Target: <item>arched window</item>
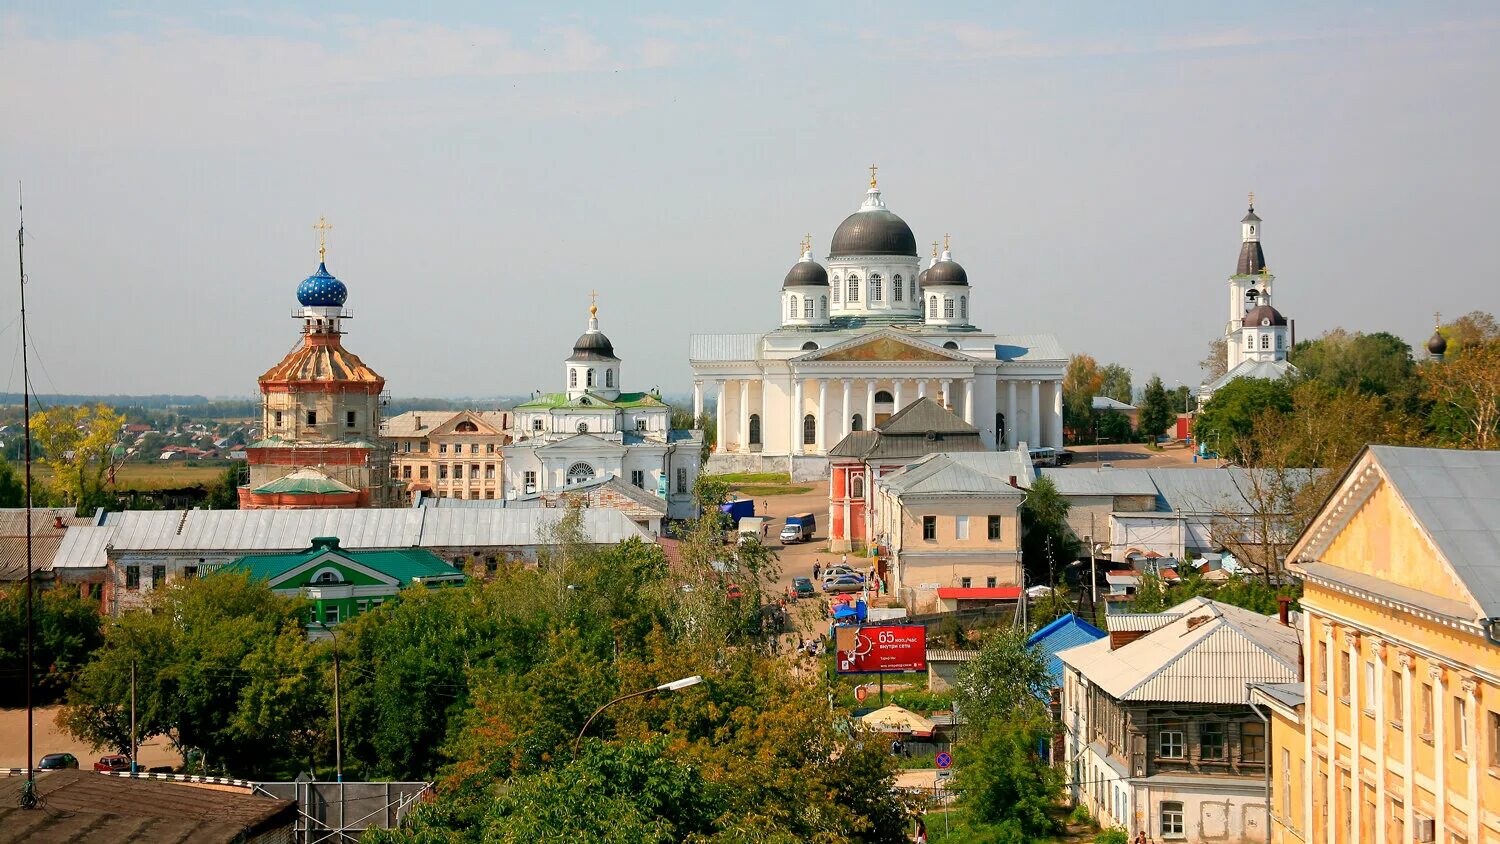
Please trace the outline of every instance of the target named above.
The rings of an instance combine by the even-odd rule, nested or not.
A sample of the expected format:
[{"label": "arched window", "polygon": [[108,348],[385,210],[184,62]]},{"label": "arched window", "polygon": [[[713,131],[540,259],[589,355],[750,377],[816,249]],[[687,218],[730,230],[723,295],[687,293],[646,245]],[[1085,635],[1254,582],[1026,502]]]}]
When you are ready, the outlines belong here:
[{"label": "arched window", "polygon": [[955,305],[954,300],[950,297],[944,297],[944,317],[948,319],[954,318],[955,312]]},{"label": "arched window", "polygon": [[858,413],[854,413],[851,419],[851,431],[864,431],[864,421],[862,415]]},{"label": "arched window", "polygon": [[576,388],[577,384],[577,370],[570,368],[569,371],[569,388]]},{"label": "arched window", "polygon": [[895,301],[903,301],[903,280],[900,274],[893,275],[893,297]]},{"label": "arched window", "polygon": [[967,298],[966,296],[960,296],[960,317],[966,320],[968,319]]},{"label": "arched window", "polygon": [[583,482],[594,478],[594,468],[589,464],[585,462],[578,462],[571,465],[566,472],[566,483],[571,484]]},{"label": "arched window", "polygon": [[838,276],[834,276],[831,284],[833,300],[834,305],[840,303],[841,280]]},{"label": "arched window", "polygon": [[1246,346],[1247,350],[1254,350],[1254,336],[1253,332],[1247,332],[1247,339]]},{"label": "arched window", "polygon": [[478,429],[474,422],[467,420],[459,422],[455,427],[455,432],[462,433],[475,433]]},{"label": "arched window", "polygon": [[814,316],[814,301],[811,297],[807,297],[804,301],[804,318],[811,320]]},{"label": "arched window", "polygon": [[615,385],[614,370],[611,368],[605,370],[606,382],[606,387],[613,388]]},{"label": "arched window", "polygon": [[958,350],[959,346],[955,341],[948,341],[944,343],[943,348],[950,350]]},{"label": "arched window", "polygon": [[852,304],[860,301],[859,283],[859,279],[857,275],[852,275],[848,277],[847,302]]},{"label": "arched window", "polygon": [[828,316],[828,296],[821,296],[819,300],[819,318],[825,318]]},{"label": "arched window", "polygon": [[814,445],[816,442],[816,418],[811,414],[806,414],[803,419],[802,429],[803,445]]},{"label": "arched window", "polygon": [[929,298],[928,319],[936,319],[938,314],[938,298],[935,296],[930,296]]},{"label": "arched window", "polygon": [[917,280],[915,276],[909,280],[909,288],[912,301],[918,301]]},{"label": "arched window", "polygon": [[875,404],[893,404],[894,400],[892,394],[887,391],[882,390],[876,392],[875,399]]},{"label": "arched window", "polygon": [[789,297],[788,302],[787,315],[788,319],[794,319],[797,317],[798,307],[798,298],[794,295]]},{"label": "arched window", "polygon": [[864,479],[863,475],[854,475],[851,480],[851,485],[850,494],[852,498],[861,499],[864,497]]},{"label": "arched window", "polygon": [[333,584],[340,583],[344,580],[338,571],[330,568],[325,568],[316,573],[311,582],[315,584]]},{"label": "arched window", "polygon": [[579,422],[576,429],[578,433],[588,433],[589,430],[587,422]]},{"label": "arched window", "polygon": [[869,281],[869,300],[872,302],[878,302],[883,301],[883,282],[882,277],[878,274],[871,274]]},{"label": "arched window", "polygon": [[595,371],[593,368],[589,368],[586,373],[586,386],[591,387],[595,386]]},{"label": "arched window", "polygon": [[803,351],[817,350],[819,347],[817,343],[812,341],[807,341],[801,347]]},{"label": "arched window", "polygon": [[749,443],[752,445],[761,445],[761,421],[758,414],[751,414],[749,418]]}]

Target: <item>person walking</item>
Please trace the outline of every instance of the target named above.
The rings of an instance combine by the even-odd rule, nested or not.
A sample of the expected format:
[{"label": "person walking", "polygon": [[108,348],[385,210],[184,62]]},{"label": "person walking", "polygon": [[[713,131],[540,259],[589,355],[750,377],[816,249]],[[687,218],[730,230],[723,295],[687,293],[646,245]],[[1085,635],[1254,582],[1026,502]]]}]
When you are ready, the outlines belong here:
[{"label": "person walking", "polygon": [[812,571],[812,576],[814,581],[818,581],[820,570],[820,566],[819,562],[815,561]]},{"label": "person walking", "polygon": [[927,844],[928,840],[924,819],[919,817],[916,823],[915,840],[916,844]]}]

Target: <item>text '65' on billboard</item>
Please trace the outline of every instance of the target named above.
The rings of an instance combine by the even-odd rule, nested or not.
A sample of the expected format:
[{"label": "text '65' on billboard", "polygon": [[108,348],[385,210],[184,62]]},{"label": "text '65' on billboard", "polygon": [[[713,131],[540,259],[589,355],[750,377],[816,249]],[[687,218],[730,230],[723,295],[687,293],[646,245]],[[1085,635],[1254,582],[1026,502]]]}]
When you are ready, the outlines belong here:
[{"label": "text '65' on billboard", "polygon": [[926,671],[925,627],[918,625],[871,625],[867,626],[843,626],[835,628],[835,639],[837,672],[841,674]]}]

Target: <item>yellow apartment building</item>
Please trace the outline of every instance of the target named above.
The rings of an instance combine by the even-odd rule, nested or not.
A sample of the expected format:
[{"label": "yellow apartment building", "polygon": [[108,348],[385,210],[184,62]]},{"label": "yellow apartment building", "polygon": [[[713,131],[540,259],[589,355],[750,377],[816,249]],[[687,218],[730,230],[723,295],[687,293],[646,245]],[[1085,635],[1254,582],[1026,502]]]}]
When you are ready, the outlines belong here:
[{"label": "yellow apartment building", "polygon": [[1500,580],[1500,453],[1369,446],[1359,455],[1289,555],[1288,565],[1304,582],[1302,633],[1305,667],[1302,683],[1257,688],[1251,698],[1270,714],[1272,738],[1271,813],[1273,842],[1500,842]]},{"label": "yellow apartment building", "polygon": [[503,499],[503,447],[510,442],[511,415],[509,411],[418,411],[405,412],[386,421],[380,434],[392,446],[391,465],[392,478],[402,484],[408,495],[420,493],[432,498]]}]

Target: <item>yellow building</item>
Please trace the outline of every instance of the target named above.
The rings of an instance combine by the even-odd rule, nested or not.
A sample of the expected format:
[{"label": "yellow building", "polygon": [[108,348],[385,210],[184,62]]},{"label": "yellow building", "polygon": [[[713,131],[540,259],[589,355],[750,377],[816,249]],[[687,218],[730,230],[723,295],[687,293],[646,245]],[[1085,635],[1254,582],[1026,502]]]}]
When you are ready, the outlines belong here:
[{"label": "yellow building", "polygon": [[1270,712],[1272,723],[1271,797],[1273,841],[1500,843],[1500,591],[1500,453],[1370,446],[1361,453],[1291,552],[1288,565],[1304,582],[1302,629],[1305,669],[1303,682],[1256,689],[1254,700]]},{"label": "yellow building", "polygon": [[447,411],[419,410],[405,412],[386,421],[380,434],[392,447],[391,464],[392,479],[400,482],[409,495],[420,493],[432,498],[502,499],[503,459],[502,448],[510,442],[511,415],[509,411]]}]

